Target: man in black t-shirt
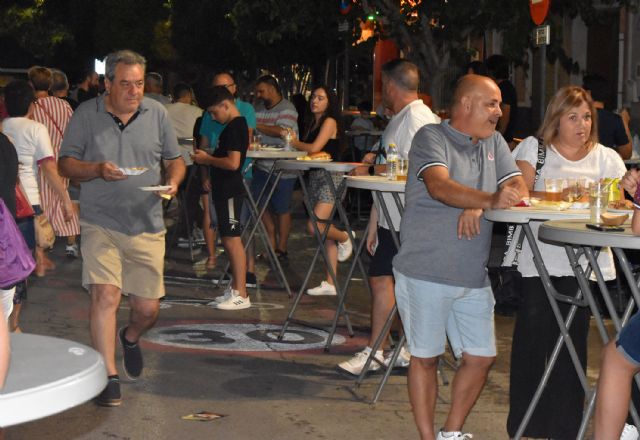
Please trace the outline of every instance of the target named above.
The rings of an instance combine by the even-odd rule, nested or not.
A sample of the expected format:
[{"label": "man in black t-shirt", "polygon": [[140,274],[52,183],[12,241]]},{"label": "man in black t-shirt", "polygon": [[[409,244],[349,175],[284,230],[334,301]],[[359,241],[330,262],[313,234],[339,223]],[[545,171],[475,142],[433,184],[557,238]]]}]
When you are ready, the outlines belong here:
[{"label": "man in black t-shirt", "polygon": [[495,54],[488,58],[485,62],[490,75],[498,85],[501,93],[502,99],[500,106],[502,113],[501,117],[496,128],[503,136],[512,150],[515,145],[513,141],[514,132],[518,115],[518,100],[516,90],[514,86],[509,80],[509,61],[503,55]]},{"label": "man in black t-shirt", "polygon": [[202,150],[196,150],[192,157],[195,163],[210,166],[213,203],[217,214],[219,232],[223,245],[231,263],[232,283],[222,296],[216,298],[214,303],[219,310],[239,310],[249,308],[251,304],[246,289],[246,257],[241,238],[242,227],[240,218],[245,194],[243,182],[242,169],[249,143],[247,122],[236,107],[233,95],[222,85],[210,89],[204,99],[207,110],[216,121],[226,125],[219,137],[217,149],[210,155]]},{"label": "man in black t-shirt", "polygon": [[583,79],[583,88],[589,92],[594,102],[594,106],[597,111],[598,140],[600,144],[604,145],[617,151],[623,160],[631,158],[632,152],[632,148],[630,132],[628,127],[629,117],[628,111],[623,110],[619,115],[605,108],[609,87],[606,79],[599,75],[586,75]]}]

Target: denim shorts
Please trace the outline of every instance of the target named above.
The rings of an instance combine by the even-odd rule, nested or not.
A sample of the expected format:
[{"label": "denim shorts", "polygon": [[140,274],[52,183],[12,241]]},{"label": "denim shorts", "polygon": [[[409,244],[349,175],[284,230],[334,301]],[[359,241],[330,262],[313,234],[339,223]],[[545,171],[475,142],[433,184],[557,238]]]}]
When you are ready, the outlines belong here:
[{"label": "denim shorts", "polygon": [[[35,230],[34,221],[34,217],[32,216],[16,220],[16,223],[29,249],[33,250],[36,246]],[[40,205],[32,205],[35,215],[39,215],[43,213]]]},{"label": "denim shorts", "polygon": [[638,367],[640,367],[640,313],[637,313],[632,316],[625,327],[624,326],[616,342],[616,345],[619,351],[633,364]]},{"label": "denim shorts", "polygon": [[447,338],[456,358],[465,353],[475,356],[492,357],[496,356],[496,349],[493,308],[495,303],[490,286],[482,288],[465,288],[434,283],[408,277],[394,269],[396,300],[408,343],[409,352],[414,356],[421,358],[431,358],[444,354]]},{"label": "denim shorts", "polygon": [[[296,182],[296,178],[289,178],[285,179],[281,178],[273,194],[268,206],[270,211],[274,214],[285,214],[291,212],[291,203],[294,187]],[[253,176],[251,186],[252,195],[256,201],[257,198],[267,182],[268,173],[256,167],[254,167]],[[266,187],[264,197],[268,194],[275,180],[275,174],[269,180],[269,185]]]}]

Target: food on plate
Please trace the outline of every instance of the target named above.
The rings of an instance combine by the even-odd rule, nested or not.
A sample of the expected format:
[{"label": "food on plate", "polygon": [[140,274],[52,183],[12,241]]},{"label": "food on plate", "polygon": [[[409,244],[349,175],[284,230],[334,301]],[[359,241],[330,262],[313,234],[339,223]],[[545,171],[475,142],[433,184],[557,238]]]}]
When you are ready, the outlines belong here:
[{"label": "food on plate", "polygon": [[563,201],[556,201],[542,200],[531,198],[530,201],[531,206],[537,209],[550,210],[563,210],[567,209],[571,207],[572,203]]},{"label": "food on plate", "polygon": [[298,160],[311,161],[317,160],[320,161],[327,161],[332,160],[332,158],[330,154],[326,152],[322,151],[320,151],[320,152],[308,154],[309,155],[299,157]]},{"label": "food on plate", "polygon": [[633,205],[632,201],[628,200],[615,200],[617,201],[612,201],[608,203],[608,207],[611,209],[617,209],[622,210],[626,209],[631,210],[633,209]]},{"label": "food on plate", "polygon": [[601,216],[602,223],[609,226],[617,226],[621,225],[629,218],[628,214],[617,215],[612,213],[602,213]]}]

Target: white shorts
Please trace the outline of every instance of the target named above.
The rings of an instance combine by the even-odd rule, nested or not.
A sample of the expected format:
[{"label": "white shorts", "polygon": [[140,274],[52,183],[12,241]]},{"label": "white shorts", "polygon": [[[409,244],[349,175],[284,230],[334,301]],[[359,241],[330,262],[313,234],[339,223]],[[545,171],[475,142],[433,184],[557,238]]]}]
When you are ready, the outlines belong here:
[{"label": "white shorts", "polygon": [[430,358],[444,354],[447,337],[456,357],[460,357],[463,352],[473,356],[492,357],[496,356],[496,348],[493,311],[495,300],[490,286],[477,289],[452,286],[429,282],[408,277],[394,269],[396,300],[408,343],[409,352],[415,357]]},{"label": "white shorts", "polygon": [[15,292],[15,287],[5,290],[0,288],[0,308],[2,309],[5,321],[9,319],[10,314],[12,313],[13,307],[13,300]]}]

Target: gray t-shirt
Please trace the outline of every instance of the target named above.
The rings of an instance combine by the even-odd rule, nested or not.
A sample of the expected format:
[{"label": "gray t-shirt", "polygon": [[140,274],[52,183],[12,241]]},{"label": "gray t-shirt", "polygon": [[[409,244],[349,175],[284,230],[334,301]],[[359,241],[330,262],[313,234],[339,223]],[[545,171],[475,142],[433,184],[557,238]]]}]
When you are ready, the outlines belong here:
[{"label": "gray t-shirt", "polygon": [[473,144],[470,136],[456,130],[445,121],[440,124],[433,124],[422,127],[415,135],[409,155],[409,170],[405,193],[406,205],[400,228],[401,238],[401,248],[393,263],[394,268],[408,277],[446,285],[473,288],[481,288],[489,285],[486,267],[489,255],[492,224],[481,217],[480,234],[471,240],[457,238],[458,219],[463,210],[446,205],[432,198],[420,176],[423,171],[432,166],[447,166],[450,178],[463,185],[487,192],[495,192],[500,184],[510,178],[521,174],[502,136],[497,131],[490,137]]},{"label": "gray t-shirt", "polygon": [[[299,128],[297,124],[298,114],[293,104],[284,98],[279,103],[268,109],[261,103],[255,107],[256,122],[259,124],[289,128],[293,130],[299,138]],[[262,136],[262,144],[279,146],[285,143],[280,137],[272,137],[258,131]],[[272,160],[259,160],[255,162],[258,168],[268,173],[275,162]],[[283,173],[282,178],[294,178],[298,175],[295,173]]]},{"label": "gray t-shirt", "polygon": [[145,97],[140,105],[138,114],[122,130],[111,115],[106,111],[103,96],[82,103],[74,113],[65,132],[59,157],[68,156],[82,161],[95,162],[110,161],[122,168],[144,167],[149,169],[138,176],[131,175],[124,180],[110,182],[97,178],[81,183],[81,220],[129,235],[135,235],[145,232],[159,232],[164,230],[161,199],[152,192],[141,191],[139,187],[161,184],[161,159],[170,160],[180,157],[180,151],[175,134],[164,107],[156,101]]}]

